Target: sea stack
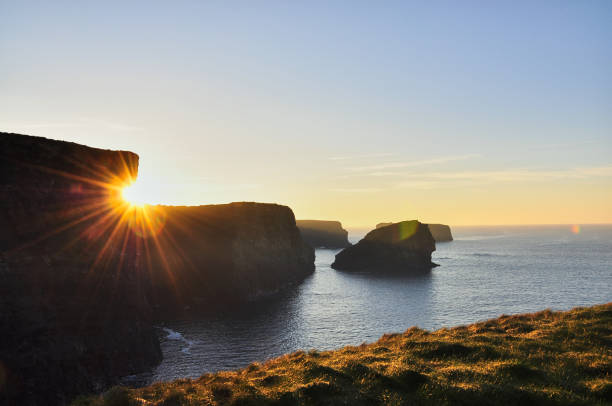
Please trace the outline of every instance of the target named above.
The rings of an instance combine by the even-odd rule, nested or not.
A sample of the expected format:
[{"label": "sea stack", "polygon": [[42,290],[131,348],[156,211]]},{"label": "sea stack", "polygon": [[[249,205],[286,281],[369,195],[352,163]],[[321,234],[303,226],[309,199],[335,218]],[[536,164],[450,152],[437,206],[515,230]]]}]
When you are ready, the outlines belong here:
[{"label": "sea stack", "polygon": [[348,239],[348,232],[342,228],[342,224],[338,221],[308,220],[297,220],[297,225],[301,233],[303,238],[308,244],[314,248],[328,248],[332,249],[339,248],[344,248],[351,245]]},{"label": "sea stack", "polygon": [[[449,242],[454,240],[452,236],[450,227],[448,225],[438,224],[426,224],[430,231],[436,242]],[[376,228],[380,228],[388,226],[394,224],[391,222],[386,222],[382,223],[376,224]]]},{"label": "sea stack", "polygon": [[436,265],[431,260],[431,255],[435,248],[435,242],[427,226],[415,220],[396,223],[370,231],[365,237],[356,244],[345,249],[336,255],[332,268],[347,271],[358,271],[381,272],[390,271],[404,273],[420,273],[429,270]]}]

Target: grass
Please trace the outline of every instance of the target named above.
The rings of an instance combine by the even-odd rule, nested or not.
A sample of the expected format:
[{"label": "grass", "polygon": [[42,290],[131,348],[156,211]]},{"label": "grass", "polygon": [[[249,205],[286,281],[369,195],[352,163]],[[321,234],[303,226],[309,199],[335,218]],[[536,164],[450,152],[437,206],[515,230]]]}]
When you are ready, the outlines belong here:
[{"label": "grass", "polygon": [[577,308],[567,312],[544,311],[536,313],[502,317],[479,323],[431,332],[414,327],[401,334],[386,334],[374,343],[347,347],[332,351],[300,351],[234,371],[206,374],[197,379],[183,379],[136,389],[116,387],[99,396],[77,399],[72,406],[185,405],[485,405],[599,405],[612,404],[612,303],[588,308]]}]

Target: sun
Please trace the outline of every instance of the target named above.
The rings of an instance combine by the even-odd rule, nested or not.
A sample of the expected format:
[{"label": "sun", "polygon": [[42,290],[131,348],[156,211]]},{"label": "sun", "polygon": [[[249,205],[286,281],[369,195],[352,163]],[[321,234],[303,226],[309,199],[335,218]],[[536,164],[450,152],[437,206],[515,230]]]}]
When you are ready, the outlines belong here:
[{"label": "sun", "polygon": [[147,204],[143,196],[136,183],[133,183],[123,188],[121,193],[123,200],[133,206],[139,207],[143,207]]}]

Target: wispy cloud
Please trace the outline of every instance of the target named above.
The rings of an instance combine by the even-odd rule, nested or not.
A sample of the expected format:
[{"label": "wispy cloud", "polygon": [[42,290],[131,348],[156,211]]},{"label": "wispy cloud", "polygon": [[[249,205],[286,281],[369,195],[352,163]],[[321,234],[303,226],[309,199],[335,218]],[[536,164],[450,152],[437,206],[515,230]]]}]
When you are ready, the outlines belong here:
[{"label": "wispy cloud", "polygon": [[382,191],[384,189],[378,188],[334,188],[330,190],[334,192],[347,193],[374,193]]},{"label": "wispy cloud", "polygon": [[550,150],[567,149],[571,149],[588,145],[596,144],[596,140],[582,140],[580,141],[564,143],[552,143],[540,145],[536,145],[528,148],[528,149],[533,150]]},{"label": "wispy cloud", "polygon": [[544,170],[524,168],[505,170],[485,170],[477,171],[410,173],[402,175],[405,180],[394,183],[394,188],[406,188],[429,189],[438,187],[459,186],[468,186],[479,185],[488,183],[513,182],[536,182],[562,180],[574,180],[612,177],[612,165],[607,166],[587,167],[579,167],[566,169],[552,170]]},{"label": "wispy cloud", "polygon": [[375,171],[379,171],[389,169],[394,169],[415,167],[439,164],[470,159],[482,156],[478,154],[464,154],[466,155],[450,156],[422,160],[395,162],[390,162],[378,164],[362,166],[350,167],[345,169],[356,172]]},{"label": "wispy cloud", "polygon": [[255,183],[246,183],[242,184],[231,184],[224,187],[225,189],[232,190],[241,190],[256,189],[260,188],[263,184]]},{"label": "wispy cloud", "polygon": [[341,156],[329,157],[329,160],[351,160],[355,159],[374,158],[384,157],[395,156],[398,154],[394,153],[373,153],[371,154],[356,155],[348,156]]}]

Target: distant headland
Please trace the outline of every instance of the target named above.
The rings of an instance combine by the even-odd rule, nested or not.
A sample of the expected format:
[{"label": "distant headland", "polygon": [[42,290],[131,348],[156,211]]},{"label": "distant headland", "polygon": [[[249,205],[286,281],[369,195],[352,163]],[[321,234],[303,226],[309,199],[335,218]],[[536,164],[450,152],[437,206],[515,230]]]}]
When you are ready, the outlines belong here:
[{"label": "distant headland", "polygon": [[342,228],[342,224],[338,221],[308,220],[297,220],[296,222],[304,240],[314,248],[344,248],[351,245],[348,239],[348,232]]}]

